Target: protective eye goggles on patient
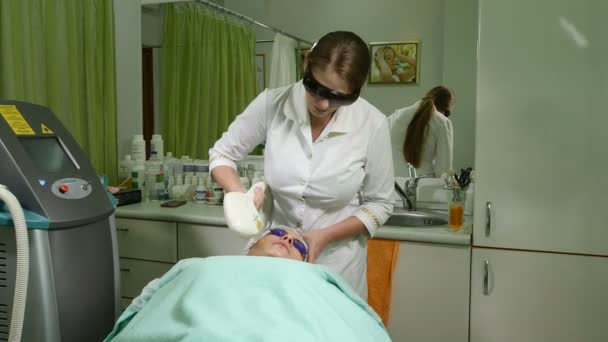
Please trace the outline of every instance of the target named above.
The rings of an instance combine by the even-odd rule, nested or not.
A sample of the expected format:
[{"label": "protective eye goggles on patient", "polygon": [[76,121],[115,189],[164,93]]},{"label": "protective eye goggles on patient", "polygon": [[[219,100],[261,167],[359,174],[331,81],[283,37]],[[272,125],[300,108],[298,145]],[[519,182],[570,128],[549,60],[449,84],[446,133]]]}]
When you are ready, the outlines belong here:
[{"label": "protective eye goggles on patient", "polygon": [[360,91],[358,90],[352,94],[348,95],[343,94],[335,91],[322,85],[315,79],[310,71],[309,67],[303,78],[303,84],[308,93],[317,98],[328,100],[331,106],[336,107],[349,105],[353,103],[358,99]]},{"label": "protective eye goggles on patient", "polygon": [[[292,237],[291,242],[291,243],[299,252],[302,256],[304,260],[306,260],[308,252],[308,247],[306,243],[302,240]],[[281,238],[289,234],[289,232],[284,229],[280,228],[270,228],[269,230],[269,234],[271,234]]]}]

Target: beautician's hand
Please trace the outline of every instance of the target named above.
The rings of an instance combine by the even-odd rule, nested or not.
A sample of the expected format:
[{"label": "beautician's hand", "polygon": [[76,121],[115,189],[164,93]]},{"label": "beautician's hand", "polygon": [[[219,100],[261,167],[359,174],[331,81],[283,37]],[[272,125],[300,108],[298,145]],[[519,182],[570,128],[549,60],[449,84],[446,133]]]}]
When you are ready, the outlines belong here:
[{"label": "beautician's hand", "polygon": [[316,263],[316,260],[328,244],[330,243],[329,236],[323,229],[319,230],[314,230],[302,233],[303,237],[307,243],[309,248],[308,255],[308,262],[312,263]]}]

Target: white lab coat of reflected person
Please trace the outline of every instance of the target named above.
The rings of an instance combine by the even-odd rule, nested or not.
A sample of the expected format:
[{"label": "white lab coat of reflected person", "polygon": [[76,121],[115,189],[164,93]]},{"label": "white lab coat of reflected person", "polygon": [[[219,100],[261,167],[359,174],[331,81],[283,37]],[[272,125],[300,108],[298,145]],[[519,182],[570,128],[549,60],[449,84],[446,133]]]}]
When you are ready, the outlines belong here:
[{"label": "white lab coat of reflected person", "polygon": [[235,120],[210,151],[210,169],[223,165],[235,168],[235,162],[244,158],[257,145],[265,142],[264,161],[265,180],[272,192],[274,204],[272,224],[302,229],[304,232],[322,229],[351,217],[356,217],[364,224],[367,233],[336,241],[326,246],[315,262],[325,265],[342,276],[363,299],[367,298],[367,241],[388,218],[393,210],[392,196],[394,180],[388,126],[385,115],[361,97],[351,105],[339,107],[319,137],[313,142],[304,86],[300,81],[286,87],[263,91]]},{"label": "white lab coat of reflected person", "polygon": [[[427,126],[421,155],[420,164],[416,169],[417,176],[427,175],[433,173],[435,177],[439,177],[445,172],[452,168],[453,156],[453,130],[451,121],[443,114],[435,109],[432,114],[428,125]],[[397,110],[387,118],[391,137],[391,147],[395,172],[395,176],[409,176],[407,162],[404,157],[403,152],[404,143],[407,136],[407,129],[422,101],[420,100],[410,106]]]}]

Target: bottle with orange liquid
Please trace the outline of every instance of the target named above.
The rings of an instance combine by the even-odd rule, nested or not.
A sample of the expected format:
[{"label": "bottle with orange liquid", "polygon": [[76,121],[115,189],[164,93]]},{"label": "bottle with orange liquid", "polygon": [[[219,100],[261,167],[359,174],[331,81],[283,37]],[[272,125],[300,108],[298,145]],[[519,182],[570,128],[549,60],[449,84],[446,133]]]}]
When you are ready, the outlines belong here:
[{"label": "bottle with orange liquid", "polygon": [[465,192],[459,187],[452,188],[452,194],[451,198],[449,202],[449,227],[455,230],[461,229],[463,225],[464,203],[464,196]]}]

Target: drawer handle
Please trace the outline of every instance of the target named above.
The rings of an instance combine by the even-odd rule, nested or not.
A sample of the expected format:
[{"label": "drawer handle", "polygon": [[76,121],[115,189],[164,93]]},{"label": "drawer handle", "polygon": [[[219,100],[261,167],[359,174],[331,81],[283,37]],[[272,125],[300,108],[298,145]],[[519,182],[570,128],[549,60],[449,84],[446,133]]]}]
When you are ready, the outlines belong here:
[{"label": "drawer handle", "polygon": [[120,268],[120,271],[123,272],[130,272],[131,271],[130,268]]},{"label": "drawer handle", "polygon": [[120,227],[116,228],[117,231],[126,232],[130,231],[129,230],[128,228],[121,228]]},{"label": "drawer handle", "polygon": [[491,224],[492,226],[491,217],[492,205],[490,201],[486,202],[486,223],[485,236],[488,237],[490,236],[491,232]]},{"label": "drawer handle", "polygon": [[489,262],[488,260],[484,260],[483,271],[483,293],[485,296],[489,295]]}]

